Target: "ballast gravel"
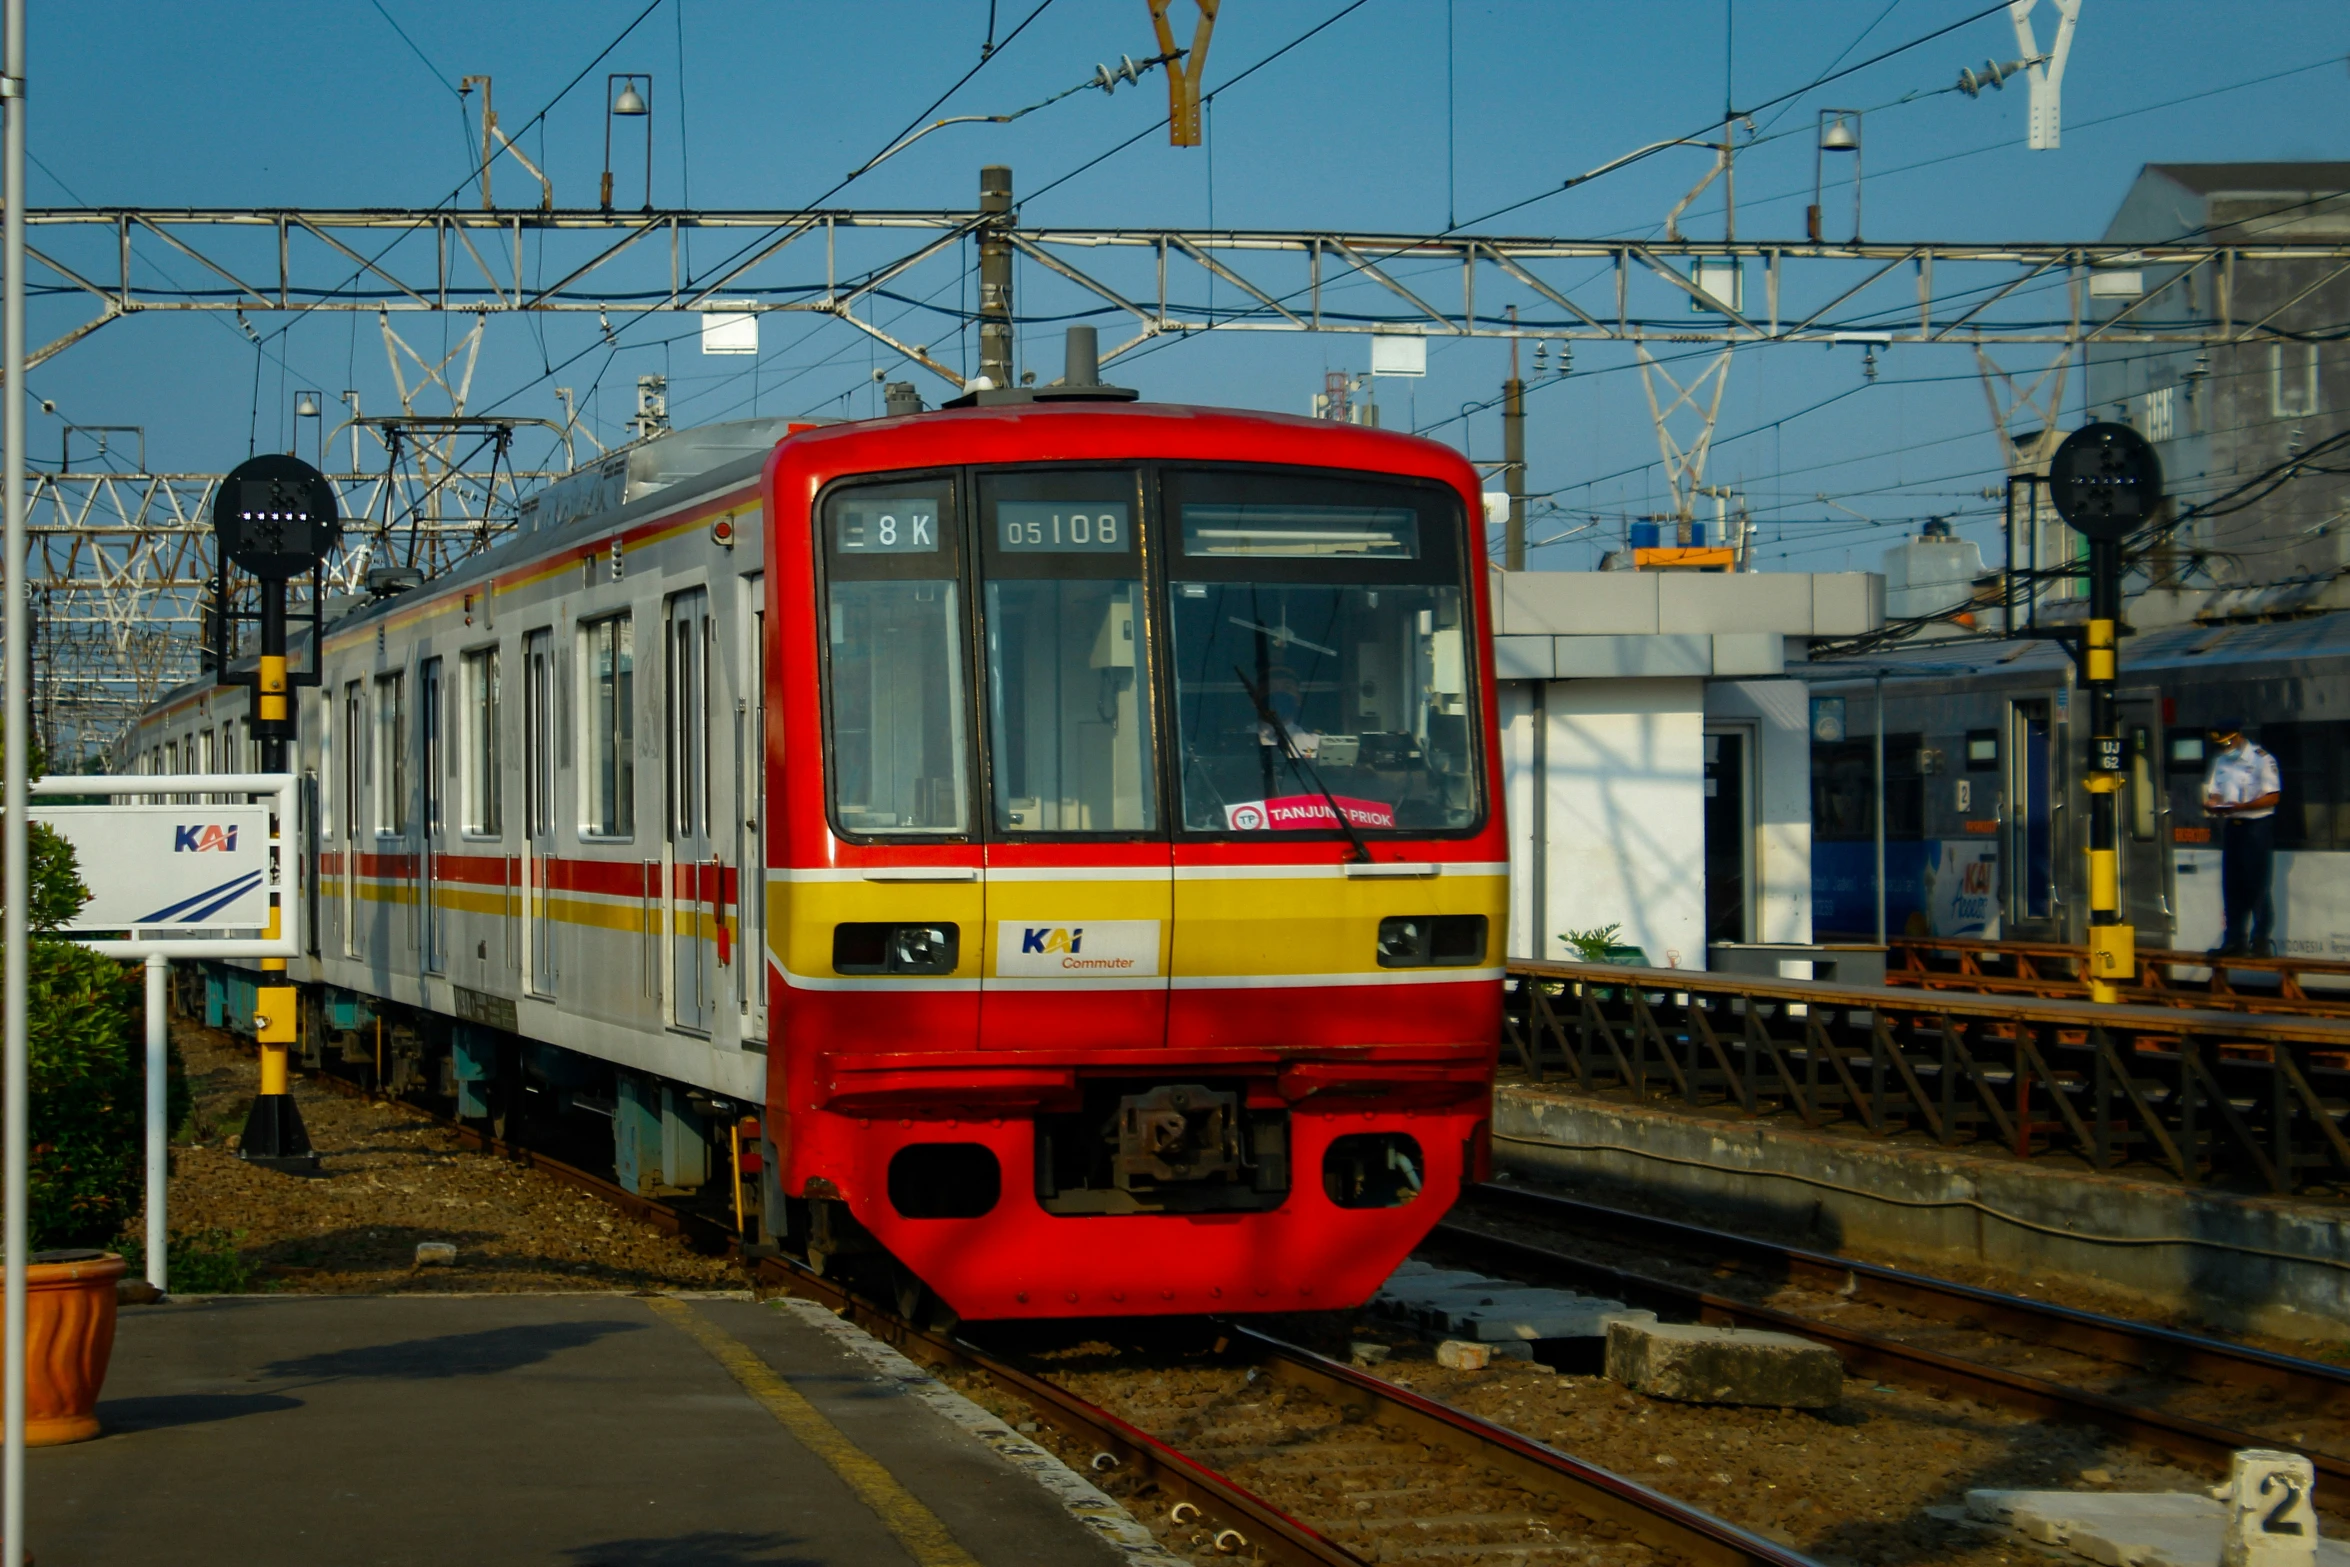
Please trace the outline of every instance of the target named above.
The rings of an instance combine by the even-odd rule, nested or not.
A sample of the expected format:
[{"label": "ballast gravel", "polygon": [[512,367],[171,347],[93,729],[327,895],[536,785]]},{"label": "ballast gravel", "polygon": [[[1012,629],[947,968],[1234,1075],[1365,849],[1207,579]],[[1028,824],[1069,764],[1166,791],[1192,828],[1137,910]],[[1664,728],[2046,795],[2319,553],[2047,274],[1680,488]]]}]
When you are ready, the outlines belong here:
[{"label": "ballast gravel", "polygon": [[[303,1293],[420,1293],[743,1288],[745,1278],[727,1259],[706,1256],[542,1172],[466,1147],[447,1130],[407,1105],[345,1096],[296,1075],[291,1088],[323,1168],[319,1176],[288,1175],[247,1165],[234,1152],[258,1077],[253,1051],[212,1030],[180,1021],[173,1026],[195,1105],[186,1132],[172,1150],[169,1222],[174,1234],[223,1234],[252,1274],[250,1288]],[[454,1259],[422,1267],[421,1249],[454,1246]]]}]

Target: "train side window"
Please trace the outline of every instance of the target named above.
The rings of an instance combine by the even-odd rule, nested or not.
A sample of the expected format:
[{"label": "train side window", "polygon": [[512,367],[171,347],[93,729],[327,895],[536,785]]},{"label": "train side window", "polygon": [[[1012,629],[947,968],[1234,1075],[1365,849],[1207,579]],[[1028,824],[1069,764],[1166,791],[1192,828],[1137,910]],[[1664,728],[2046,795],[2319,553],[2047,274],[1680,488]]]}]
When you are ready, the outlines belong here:
[{"label": "train side window", "polygon": [[373,773],[376,787],[376,827],[380,836],[404,836],[408,824],[404,671],[379,676],[376,682],[376,765]]},{"label": "train side window", "polygon": [[1998,731],[1990,729],[1968,731],[1965,738],[1965,766],[1968,771],[1997,772],[2000,763]]},{"label": "train side window", "polygon": [[2205,737],[2199,733],[2170,735],[2168,742],[2166,771],[2173,773],[2189,773],[2199,775],[2204,772],[2207,764],[2207,746]]},{"label": "train side window", "polygon": [[442,730],[444,697],[443,684],[443,661],[437,657],[424,661],[420,667],[419,733],[422,770],[423,829],[428,835],[438,833],[444,824],[445,756]]},{"label": "train side window", "polygon": [[524,642],[524,762],[526,834],[535,841],[545,840],[553,831],[553,795],[556,772],[553,751],[554,689],[552,630],[543,629],[527,633]]},{"label": "train side window", "polygon": [[360,830],[365,738],[362,685],[354,680],[345,685],[342,738],[343,808],[343,827],[347,836],[356,837]]},{"label": "train side window", "polygon": [[980,493],[993,821],[1001,833],[1150,832],[1159,828],[1141,558],[1135,525],[1139,512],[1138,476],[1132,470],[1003,474],[983,478]]},{"label": "train side window", "polygon": [[2130,795],[2130,831],[2134,841],[2151,842],[2156,838],[2160,801],[2153,760],[2152,734],[2148,726],[2132,726],[2127,734],[2128,757],[2127,764]]},{"label": "train side window", "polygon": [[499,650],[490,647],[463,655],[464,696],[466,719],[462,763],[464,778],[462,807],[464,831],[470,835],[495,838],[502,835],[502,731]]},{"label": "train side window", "polygon": [[592,838],[625,838],[633,835],[635,750],[633,734],[633,629],[631,617],[625,613],[582,624],[579,632],[581,651],[581,705],[587,720],[579,726],[584,794],[581,833]]},{"label": "train side window", "polygon": [[872,836],[970,831],[966,638],[961,600],[960,542],[951,483],[940,477],[844,488],[829,495],[822,506],[826,572],[825,641],[828,694],[828,781],[835,820],[844,831]]},{"label": "train side window", "polygon": [[2338,720],[2263,722],[2255,739],[2275,756],[2280,775],[2281,799],[2275,814],[2275,844],[2278,849],[2334,851],[2350,848],[2350,723]]}]

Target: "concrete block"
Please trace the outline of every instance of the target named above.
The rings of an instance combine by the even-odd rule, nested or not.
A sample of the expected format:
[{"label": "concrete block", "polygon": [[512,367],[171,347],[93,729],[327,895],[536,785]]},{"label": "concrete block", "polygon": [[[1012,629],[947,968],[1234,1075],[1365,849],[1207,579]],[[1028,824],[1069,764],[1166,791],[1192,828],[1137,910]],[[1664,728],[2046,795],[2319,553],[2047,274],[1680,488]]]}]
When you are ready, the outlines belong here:
[{"label": "concrete block", "polygon": [[1619,1319],[1608,1325],[1605,1364],[1607,1377],[1635,1391],[1677,1401],[1797,1408],[1830,1408],[1841,1400],[1842,1364],[1832,1348],[1790,1335],[1689,1324],[1643,1323]]},{"label": "concrete block", "polygon": [[1683,634],[1677,635],[1575,635],[1554,637],[1554,667],[1558,678],[1621,678],[1706,677],[1712,673],[1712,638],[1702,635]]},{"label": "concrete block", "polygon": [[1629,1309],[1618,1301],[1467,1273],[1433,1270],[1419,1264],[1421,1271],[1412,1274],[1399,1269],[1371,1303],[1373,1310],[1400,1318],[1428,1332],[1495,1343],[1529,1343],[1542,1340],[1604,1337],[1612,1320],[1654,1323],[1654,1312]]},{"label": "concrete block", "polygon": [[[2039,1544],[2062,1547],[2087,1560],[2113,1567],[2216,1567],[2222,1560],[2231,1506],[2206,1494],[2187,1492],[2131,1493],[1977,1490],[1967,1493],[1967,1514],[1984,1522],[2006,1525]],[[2339,1543],[2315,1538],[2313,1517],[2311,1534],[2282,1541],[2298,1548],[2293,1560],[2328,1567],[2350,1567],[2350,1550]]]},{"label": "concrete block", "polygon": [[1448,1369],[1467,1371],[1480,1371],[1488,1368],[1491,1360],[1491,1350],[1483,1343],[1474,1341],[1446,1340],[1438,1345],[1436,1352],[1437,1364]]}]

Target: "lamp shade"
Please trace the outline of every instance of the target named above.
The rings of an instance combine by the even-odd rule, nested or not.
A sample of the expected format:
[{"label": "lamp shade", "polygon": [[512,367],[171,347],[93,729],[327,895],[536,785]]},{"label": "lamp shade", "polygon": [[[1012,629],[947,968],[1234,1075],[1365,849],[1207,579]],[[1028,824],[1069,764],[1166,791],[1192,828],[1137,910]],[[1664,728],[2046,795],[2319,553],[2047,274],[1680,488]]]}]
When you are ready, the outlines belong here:
[{"label": "lamp shade", "polygon": [[1860,144],[1857,128],[1848,120],[1840,116],[1829,121],[1821,132],[1819,145],[1822,152],[1857,152]]},{"label": "lamp shade", "polygon": [[612,105],[612,113],[621,116],[643,116],[649,112],[647,102],[639,93],[633,82],[624,82],[621,92]]}]

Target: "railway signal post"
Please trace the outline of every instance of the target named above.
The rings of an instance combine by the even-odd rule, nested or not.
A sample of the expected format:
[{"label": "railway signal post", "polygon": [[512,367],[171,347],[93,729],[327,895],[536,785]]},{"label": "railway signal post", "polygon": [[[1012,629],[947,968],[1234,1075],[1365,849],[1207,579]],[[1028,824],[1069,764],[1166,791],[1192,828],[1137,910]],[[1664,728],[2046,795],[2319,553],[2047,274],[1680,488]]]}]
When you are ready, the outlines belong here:
[{"label": "railway signal post", "polygon": [[[318,470],[292,456],[273,454],[252,458],[225,477],[215,498],[216,568],[206,656],[219,684],[246,684],[253,691],[249,732],[258,744],[260,772],[278,775],[288,770],[288,742],[296,738],[296,687],[316,683],[323,600],[323,561],[340,535],[339,507],[333,488]],[[260,1085],[239,1147],[240,1158],[272,1169],[308,1173],[318,1162],[289,1089],[289,1050],[299,1039],[299,991],[284,982],[285,959],[264,957],[253,1028],[260,1051]],[[290,671],[287,653],[287,584],[302,574],[311,577],[310,617],[313,635],[307,670]],[[230,562],[256,579],[258,604],[250,614],[233,611],[228,578]],[[254,669],[236,670],[237,626],[248,618],[258,622],[258,655]],[[285,899],[297,893],[291,882],[282,882],[273,894],[267,938],[278,938]]]},{"label": "railway signal post", "polygon": [[2110,1003],[2119,999],[2119,985],[2134,976],[2134,931],[2121,917],[2118,821],[2124,759],[2116,705],[2117,635],[2121,613],[2122,544],[2126,537],[2149,520],[2163,496],[2160,463],[2150,444],[2129,426],[2095,422],[2068,435],[2052,459],[2048,483],[2057,512],[2088,545],[2089,616],[2077,657],[2089,701],[2090,730],[2085,781],[2090,796],[2088,982],[2091,1000]]}]

